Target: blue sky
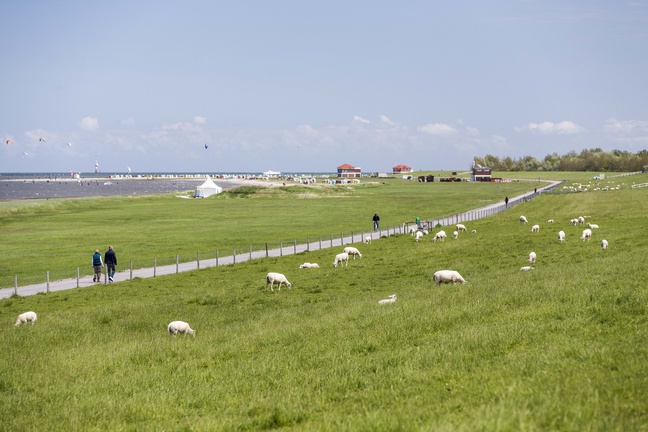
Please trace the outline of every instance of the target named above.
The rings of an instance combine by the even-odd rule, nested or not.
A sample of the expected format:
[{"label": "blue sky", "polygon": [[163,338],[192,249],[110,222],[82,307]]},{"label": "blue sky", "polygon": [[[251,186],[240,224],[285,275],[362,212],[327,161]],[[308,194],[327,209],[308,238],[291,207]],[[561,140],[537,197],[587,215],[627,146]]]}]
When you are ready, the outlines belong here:
[{"label": "blue sky", "polygon": [[287,172],[331,172],[345,162],[367,171],[390,171],[393,165],[404,163],[417,170],[465,169],[474,156],[544,156],[597,147],[637,152],[648,147],[648,1],[554,1],[512,0],[439,2],[414,0],[405,2],[347,1],[308,2],[290,1],[31,1],[27,0],[0,4],[0,75],[2,102],[0,109],[0,172],[92,172],[97,157],[101,172],[147,171],[236,172],[276,170]]}]

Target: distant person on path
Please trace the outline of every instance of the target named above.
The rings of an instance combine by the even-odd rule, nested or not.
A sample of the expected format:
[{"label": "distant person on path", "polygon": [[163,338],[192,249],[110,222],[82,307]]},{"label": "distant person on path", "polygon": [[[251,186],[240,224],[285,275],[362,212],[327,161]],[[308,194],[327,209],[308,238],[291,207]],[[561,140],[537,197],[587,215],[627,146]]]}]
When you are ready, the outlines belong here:
[{"label": "distant person on path", "polygon": [[100,282],[101,278],[102,266],[103,266],[102,257],[98,249],[97,249],[93,255],[92,258],[92,265],[94,269],[93,283],[94,282]]},{"label": "distant person on path", "polygon": [[505,206],[508,207],[508,204],[509,200],[508,196],[506,197],[505,198]]},{"label": "distant person on path", "polygon": [[379,217],[376,212],[373,217],[374,230],[378,230],[379,228],[380,217]]},{"label": "distant person on path", "polygon": [[113,277],[115,273],[115,267],[117,264],[117,258],[112,245],[108,249],[105,254],[105,262],[107,266],[108,276],[110,282],[113,282]]}]

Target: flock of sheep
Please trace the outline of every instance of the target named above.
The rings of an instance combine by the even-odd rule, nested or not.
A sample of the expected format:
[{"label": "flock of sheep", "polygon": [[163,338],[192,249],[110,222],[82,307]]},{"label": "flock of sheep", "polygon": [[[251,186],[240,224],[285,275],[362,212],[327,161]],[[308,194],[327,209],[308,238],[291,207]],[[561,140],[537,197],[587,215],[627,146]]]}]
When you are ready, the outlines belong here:
[{"label": "flock of sheep", "polygon": [[[580,216],[570,220],[570,226],[587,226],[588,228],[583,229],[581,237],[580,236],[581,241],[590,241],[592,237],[592,230],[599,229],[599,224],[585,223],[585,219],[591,216]],[[535,264],[537,259],[537,253],[531,251],[528,259],[531,264]],[[559,242],[564,242],[566,238],[565,231],[561,230],[558,233],[558,238]],[[531,229],[531,233],[539,233],[540,229],[540,224],[534,224]],[[609,245],[608,241],[605,239],[601,239],[601,249],[608,249]],[[528,224],[527,218],[522,214],[519,218],[520,224]],[[532,270],[535,268],[531,266],[523,266],[520,270],[525,271]],[[550,224],[555,224],[555,219],[550,219],[546,222]]]}]

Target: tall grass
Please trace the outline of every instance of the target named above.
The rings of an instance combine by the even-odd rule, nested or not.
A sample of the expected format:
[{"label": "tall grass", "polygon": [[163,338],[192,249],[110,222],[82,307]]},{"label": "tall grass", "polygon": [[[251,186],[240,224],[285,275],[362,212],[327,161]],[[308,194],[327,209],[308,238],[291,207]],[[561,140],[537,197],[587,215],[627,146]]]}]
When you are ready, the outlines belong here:
[{"label": "tall grass", "polygon": [[[363,259],[351,260],[348,267],[333,268],[331,249],[156,278],[0,301],[0,345],[3,355],[0,364],[0,423],[5,430],[58,430],[81,429],[138,430],[634,430],[646,429],[648,325],[645,257],[648,251],[643,232],[648,222],[647,189],[567,195],[543,195],[508,212],[466,224],[477,234],[462,234],[458,240],[432,243],[429,236],[417,244],[409,234],[382,239],[361,247]],[[590,243],[579,241],[581,227],[569,226],[568,219],[585,214],[601,226]],[[469,283],[436,287],[430,276],[443,267],[459,270]],[[264,290],[267,271],[285,272],[294,287],[271,293]],[[167,336],[166,323],[176,319],[187,320],[197,331],[196,338]],[[37,324],[13,328],[16,315],[32,309],[40,315]],[[539,255],[535,271],[519,272],[531,249]],[[539,234],[516,220],[522,210],[530,222],[542,225]],[[378,307],[378,300],[397,292],[397,303]],[[319,262],[321,269],[298,269],[303,261]],[[611,248],[604,252],[597,243],[605,236]],[[565,229],[568,240],[559,244],[556,232]]]}]

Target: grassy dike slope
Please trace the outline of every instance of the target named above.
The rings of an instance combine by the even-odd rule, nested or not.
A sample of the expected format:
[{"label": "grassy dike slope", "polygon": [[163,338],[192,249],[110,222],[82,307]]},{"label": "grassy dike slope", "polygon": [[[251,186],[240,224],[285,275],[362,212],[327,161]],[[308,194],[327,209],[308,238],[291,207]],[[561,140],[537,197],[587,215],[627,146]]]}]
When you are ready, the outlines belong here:
[{"label": "grassy dike slope", "polygon": [[[360,248],[364,257],[336,270],[331,266],[333,249],[131,282],[0,301],[0,404],[0,423],[3,430],[268,430],[642,430],[647,427],[648,373],[648,300],[645,233],[648,226],[648,192],[647,188],[596,193],[543,195],[508,212],[466,224],[478,232],[434,244],[429,237],[416,244],[410,235],[385,238]],[[464,285],[435,287],[430,278],[435,270],[455,268],[470,282]],[[580,242],[581,227],[570,227],[567,220],[585,214],[601,226],[591,242]],[[264,275],[269,271],[285,272],[294,288],[273,293],[264,291]],[[187,320],[197,331],[196,337],[167,337],[165,324],[176,319]],[[13,328],[16,315],[31,309],[40,314],[37,324]],[[539,255],[535,271],[520,272],[531,249]],[[522,211],[531,223],[542,225],[538,235],[516,221]],[[378,300],[397,292],[396,304],[378,307]],[[303,261],[319,262],[321,269],[297,269]],[[559,244],[556,232],[565,229],[568,241]],[[604,252],[598,244],[605,237],[611,248]]]}]

